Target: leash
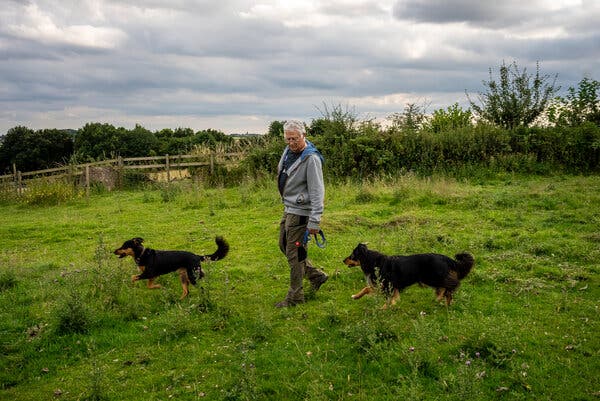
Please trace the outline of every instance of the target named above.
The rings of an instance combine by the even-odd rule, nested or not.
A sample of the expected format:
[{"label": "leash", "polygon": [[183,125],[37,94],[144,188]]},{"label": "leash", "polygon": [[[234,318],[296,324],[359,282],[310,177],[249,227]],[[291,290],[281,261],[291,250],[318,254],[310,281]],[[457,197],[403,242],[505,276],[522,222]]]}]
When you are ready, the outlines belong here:
[{"label": "leash", "polygon": [[[314,234],[314,236],[315,242],[318,247],[322,249],[326,247],[327,241],[324,234],[322,230],[319,230],[318,234]],[[304,234],[303,241],[303,246],[307,246],[309,241],[311,240],[309,230],[307,229]],[[320,235],[321,239],[320,241],[318,235]]]}]

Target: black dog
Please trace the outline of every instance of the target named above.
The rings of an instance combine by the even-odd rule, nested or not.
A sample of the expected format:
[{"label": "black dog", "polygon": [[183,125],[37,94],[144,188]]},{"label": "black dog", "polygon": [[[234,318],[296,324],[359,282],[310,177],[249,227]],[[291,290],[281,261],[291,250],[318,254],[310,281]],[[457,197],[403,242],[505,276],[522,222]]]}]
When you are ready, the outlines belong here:
[{"label": "black dog", "polygon": [[160,285],[154,283],[154,279],[158,276],[178,270],[183,291],[181,299],[185,298],[189,293],[189,283],[195,285],[197,279],[200,279],[205,275],[201,268],[201,262],[206,261],[214,261],[222,259],[226,256],[229,250],[229,244],[221,237],[216,237],[217,250],[212,255],[197,255],[191,252],[183,251],[174,251],[156,250],[144,247],[142,244],[144,240],[138,237],[124,242],[122,246],[114,251],[114,254],[118,255],[123,258],[129,255],[134,259],[141,273],[141,274],[131,276],[133,282],[143,279],[148,279],[147,288],[160,288]]},{"label": "black dog", "polygon": [[417,283],[435,288],[438,302],[445,296],[447,306],[451,303],[453,293],[458,287],[461,281],[472,269],[474,262],[473,256],[467,253],[460,253],[455,256],[456,260],[444,255],[431,253],[426,254],[387,256],[376,251],[369,250],[365,244],[359,244],[343,262],[350,267],[360,266],[365,276],[368,285],[362,289],[359,293],[352,295],[352,299],[358,299],[374,290],[378,282],[388,298],[383,307],[395,304],[399,296],[399,292],[411,285]]}]

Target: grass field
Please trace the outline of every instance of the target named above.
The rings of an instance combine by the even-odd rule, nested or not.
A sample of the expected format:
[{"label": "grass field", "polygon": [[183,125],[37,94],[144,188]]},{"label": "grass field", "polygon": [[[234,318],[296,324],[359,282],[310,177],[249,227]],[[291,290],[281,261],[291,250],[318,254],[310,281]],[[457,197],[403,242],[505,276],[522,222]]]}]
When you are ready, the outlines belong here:
[{"label": "grass field", "polygon": [[[308,293],[308,303],[282,311],[272,306],[287,293],[288,267],[276,244],[282,207],[274,183],[243,184],[238,188],[211,189],[184,184],[128,192],[100,193],[56,206],[35,207],[3,203],[0,209],[0,400],[455,400],[600,400],[600,176],[515,177],[459,182],[443,178],[421,179],[406,175],[392,182],[328,185],[323,228],[329,240],[326,250],[309,244],[309,257],[332,277],[316,294]],[[341,264],[359,240],[384,253],[440,252],[450,255],[467,250],[476,257],[475,269],[463,282],[449,308],[435,302],[433,290],[414,286],[406,290],[395,307],[382,311],[383,297],[377,294],[355,301],[349,297],[364,285],[361,272]],[[232,247],[227,259],[203,266],[208,276],[180,302],[181,287],[175,274],[160,277],[161,290],[148,290],[143,282],[129,282],[136,269],[132,259],[119,259],[111,252],[125,240],[140,235],[150,248],[213,252],[215,235],[224,235]]]}]

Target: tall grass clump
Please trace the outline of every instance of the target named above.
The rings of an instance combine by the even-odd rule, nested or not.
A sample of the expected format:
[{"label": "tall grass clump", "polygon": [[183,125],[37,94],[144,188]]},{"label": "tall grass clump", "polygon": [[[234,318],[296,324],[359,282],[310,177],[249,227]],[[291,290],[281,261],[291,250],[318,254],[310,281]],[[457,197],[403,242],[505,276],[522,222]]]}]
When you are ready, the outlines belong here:
[{"label": "tall grass clump", "polygon": [[4,181],[0,183],[0,204],[12,204],[18,201],[18,195],[16,185],[13,181],[9,182]]},{"label": "tall grass clump", "polygon": [[16,275],[13,271],[3,271],[0,275],[0,292],[6,291],[15,287],[18,283],[18,281]]},{"label": "tall grass clump", "polygon": [[[112,256],[112,251],[106,243],[103,235],[100,234],[94,254],[95,258],[95,262],[90,269],[82,273],[81,277],[73,278],[74,282],[72,285],[80,286],[87,290],[85,296],[88,300],[87,305],[92,305],[96,310],[109,311],[115,310],[122,312],[120,308],[126,301],[126,297],[123,293],[123,278],[121,273],[109,262]],[[129,319],[133,319],[139,311],[125,307],[125,312]],[[96,284],[88,288],[81,285],[81,281],[91,280]]]},{"label": "tall grass clump", "polygon": [[56,322],[56,334],[61,335],[59,336],[74,334],[84,334],[89,332],[92,324],[92,317],[91,312],[86,305],[80,294],[73,291],[56,307],[56,314],[55,318]]},{"label": "tall grass clump", "polygon": [[82,189],[63,181],[57,180],[38,179],[28,181],[26,187],[23,191],[21,197],[21,201],[25,204],[33,206],[46,206],[59,205],[83,197],[84,193]]}]

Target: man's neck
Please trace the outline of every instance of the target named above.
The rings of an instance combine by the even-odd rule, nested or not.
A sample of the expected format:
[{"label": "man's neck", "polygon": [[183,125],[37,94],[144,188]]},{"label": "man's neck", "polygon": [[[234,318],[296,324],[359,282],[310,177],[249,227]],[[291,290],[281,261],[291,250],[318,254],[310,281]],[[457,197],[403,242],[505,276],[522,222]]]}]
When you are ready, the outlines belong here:
[{"label": "man's neck", "polygon": [[299,154],[303,152],[306,148],[306,144],[304,147],[298,150],[294,151],[291,152],[298,154]]}]

